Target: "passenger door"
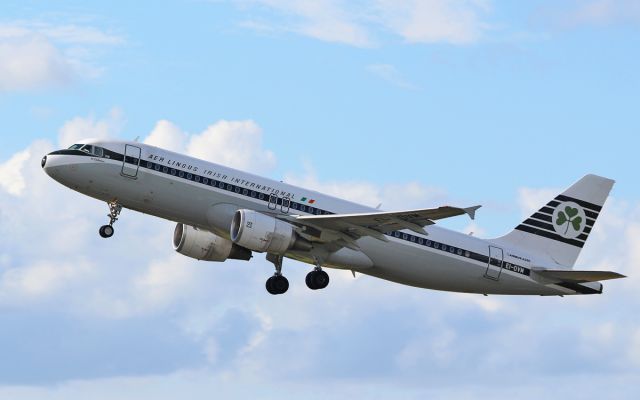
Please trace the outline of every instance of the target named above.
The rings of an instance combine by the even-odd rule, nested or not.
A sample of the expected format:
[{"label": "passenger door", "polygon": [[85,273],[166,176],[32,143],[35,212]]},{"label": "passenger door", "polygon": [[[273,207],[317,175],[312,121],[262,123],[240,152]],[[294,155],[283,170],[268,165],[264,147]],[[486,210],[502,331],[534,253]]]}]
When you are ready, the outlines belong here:
[{"label": "passenger door", "polygon": [[489,246],[489,258],[487,268],[484,275],[485,278],[497,281],[499,280],[502,270],[503,266],[504,254],[503,249],[498,247],[493,246]]},{"label": "passenger door", "polygon": [[141,148],[131,145],[126,144],[125,147],[125,152],[124,156],[122,170],[120,174],[128,178],[136,179],[138,173],[140,161],[141,153]]}]

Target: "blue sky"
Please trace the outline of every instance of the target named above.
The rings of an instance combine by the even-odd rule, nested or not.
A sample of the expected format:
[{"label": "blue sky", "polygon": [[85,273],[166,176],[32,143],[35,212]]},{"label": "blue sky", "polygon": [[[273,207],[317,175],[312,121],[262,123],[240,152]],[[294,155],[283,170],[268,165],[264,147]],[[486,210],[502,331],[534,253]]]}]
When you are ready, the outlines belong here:
[{"label": "blue sky", "polygon": [[[148,2],[4,1],[0,7],[0,226],[0,323],[1,329],[0,398],[174,398],[185,392],[199,399],[221,390],[230,397],[292,393],[304,398],[325,389],[327,397],[344,398],[365,392],[369,397],[504,398],[525,392],[532,398],[563,393],[570,398],[601,397],[636,398],[640,367],[640,325],[634,273],[640,263],[640,192],[637,181],[640,6],[633,0],[538,1],[444,0],[406,1],[371,0],[318,2],[279,0],[193,1]],[[270,297],[262,289],[271,267],[260,258],[248,263],[203,264],[174,255],[170,245],[172,224],[128,212],[119,223],[117,236],[107,243],[95,236],[107,210],[104,205],[70,192],[43,176],[38,164],[42,154],[86,136],[136,138],[269,176],[387,209],[455,204],[484,204],[476,222],[448,221],[443,225],[489,237],[506,233],[522,216],[588,172],[617,179],[606,211],[578,263],[587,268],[615,268],[631,278],[607,284],[604,296],[560,299],[482,297],[429,292],[334,271],[330,290],[312,294],[301,284],[307,267],[290,261],[285,268],[293,289],[286,296]]]}]

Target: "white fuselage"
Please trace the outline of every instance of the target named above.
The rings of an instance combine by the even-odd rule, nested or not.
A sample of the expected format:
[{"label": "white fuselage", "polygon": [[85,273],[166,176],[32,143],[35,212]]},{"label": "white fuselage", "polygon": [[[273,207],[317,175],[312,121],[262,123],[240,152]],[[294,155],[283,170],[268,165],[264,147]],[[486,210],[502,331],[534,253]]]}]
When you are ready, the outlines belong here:
[{"label": "white fuselage", "polygon": [[[83,155],[73,151],[61,151],[48,154],[44,167],[48,175],[64,185],[88,196],[105,201],[116,200],[126,208],[207,230],[229,238],[229,221],[219,210],[249,209],[271,215],[338,214],[366,212],[376,212],[372,208],[332,197],[327,195],[140,143],[96,140],[89,142],[106,150],[104,157]],[[576,294],[574,290],[547,282],[532,271],[533,267],[552,265],[553,261],[543,256],[530,254],[519,248],[507,248],[505,243],[487,240],[429,225],[426,236],[409,231],[388,232],[388,243],[372,237],[361,237],[356,243],[373,265],[350,265],[348,261],[329,262],[326,266],[353,270],[365,274],[416,287],[450,291],[487,294],[563,295]],[[303,252],[290,252],[285,255],[311,264],[313,259]],[[287,199],[288,206],[277,201],[278,197]]]}]

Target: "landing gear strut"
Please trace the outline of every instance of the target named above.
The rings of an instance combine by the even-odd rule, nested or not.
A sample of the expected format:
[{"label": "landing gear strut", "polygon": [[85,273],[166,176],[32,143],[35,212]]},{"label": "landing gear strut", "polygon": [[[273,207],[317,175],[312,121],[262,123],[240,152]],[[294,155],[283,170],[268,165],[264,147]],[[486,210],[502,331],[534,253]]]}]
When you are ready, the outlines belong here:
[{"label": "landing gear strut", "polygon": [[316,266],[313,271],[308,273],[305,280],[308,287],[313,290],[323,289],[327,287],[329,283],[329,276],[326,272],[322,270],[321,261],[316,258]]},{"label": "landing gear strut", "polygon": [[287,291],[289,287],[289,283],[286,277],[283,276],[281,272],[282,270],[283,256],[269,253],[266,257],[268,261],[273,263],[275,267],[275,271],[274,275],[269,278],[266,282],[266,288],[269,293],[273,295],[283,294]]},{"label": "landing gear strut", "polygon": [[99,230],[99,233],[102,238],[109,238],[113,236],[114,232],[113,224],[117,221],[120,214],[122,210],[122,206],[116,201],[112,201],[108,203],[110,211],[108,215],[110,221],[108,225],[101,226]]}]

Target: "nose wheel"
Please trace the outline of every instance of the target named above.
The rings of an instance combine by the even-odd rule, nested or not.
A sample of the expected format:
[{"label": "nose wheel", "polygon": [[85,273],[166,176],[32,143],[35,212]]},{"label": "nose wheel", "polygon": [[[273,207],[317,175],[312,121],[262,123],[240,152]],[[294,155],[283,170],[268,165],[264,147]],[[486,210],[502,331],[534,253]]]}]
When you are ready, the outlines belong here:
[{"label": "nose wheel", "polygon": [[108,202],[109,209],[110,211],[108,215],[109,219],[109,224],[101,226],[99,230],[99,233],[102,238],[109,238],[113,236],[114,232],[113,224],[117,221],[120,214],[122,210],[122,206],[116,201]]},{"label": "nose wheel", "polygon": [[109,238],[113,236],[114,232],[114,228],[110,225],[105,225],[101,227],[100,226],[99,233],[102,238]]}]

